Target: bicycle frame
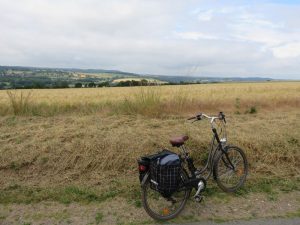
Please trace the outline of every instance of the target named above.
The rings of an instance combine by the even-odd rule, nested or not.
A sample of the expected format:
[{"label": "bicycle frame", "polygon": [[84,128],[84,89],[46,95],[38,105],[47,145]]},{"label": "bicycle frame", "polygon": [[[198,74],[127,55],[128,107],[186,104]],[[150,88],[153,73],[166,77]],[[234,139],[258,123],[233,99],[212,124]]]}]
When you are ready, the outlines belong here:
[{"label": "bicycle frame", "polygon": [[[183,144],[180,148],[184,155],[184,159],[187,161],[188,167],[189,170],[192,176],[192,178],[199,178],[201,177],[207,180],[209,179],[213,172],[213,166],[214,160],[218,153],[218,152],[222,152],[225,153],[226,158],[229,163],[229,164],[234,170],[234,167],[227,155],[225,148],[227,139],[226,134],[226,127],[224,123],[225,134],[225,138],[220,139],[215,126],[215,120],[220,119],[220,117],[212,117],[205,114],[201,114],[201,117],[196,116],[197,120],[200,120],[202,116],[203,117],[210,119],[211,127],[213,134],[210,151],[209,152],[208,159],[205,165],[202,169],[198,169],[194,166],[192,157],[190,158],[185,146]],[[204,177],[202,177],[203,173],[207,171],[209,169],[209,173]],[[215,141],[217,142],[217,146],[215,146]],[[225,118],[224,121],[225,123]]]}]

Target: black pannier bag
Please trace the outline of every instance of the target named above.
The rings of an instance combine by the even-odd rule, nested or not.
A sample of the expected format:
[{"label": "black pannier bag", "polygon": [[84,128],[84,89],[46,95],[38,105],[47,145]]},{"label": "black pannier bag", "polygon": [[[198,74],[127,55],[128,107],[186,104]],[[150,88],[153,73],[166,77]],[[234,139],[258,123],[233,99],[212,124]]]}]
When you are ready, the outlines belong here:
[{"label": "black pannier bag", "polygon": [[181,162],[180,158],[177,154],[172,152],[168,150],[164,150],[159,153],[141,158],[144,162],[147,161],[149,166],[150,176],[150,187],[155,190],[161,193],[165,197],[170,197],[178,188],[180,181]]}]

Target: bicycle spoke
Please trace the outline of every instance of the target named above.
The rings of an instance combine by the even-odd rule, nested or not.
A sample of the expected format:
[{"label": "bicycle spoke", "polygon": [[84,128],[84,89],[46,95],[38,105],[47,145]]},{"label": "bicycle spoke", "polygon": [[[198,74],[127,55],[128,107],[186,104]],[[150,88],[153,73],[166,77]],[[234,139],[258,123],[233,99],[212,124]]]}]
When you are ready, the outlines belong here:
[{"label": "bicycle spoke", "polygon": [[[162,193],[159,192],[151,187],[149,182],[148,182],[144,185],[147,185],[143,188],[144,198],[144,202],[149,213],[150,210],[150,215],[155,217],[156,218],[164,219],[165,218],[178,214],[185,204],[185,203],[190,192],[190,189],[184,188],[180,188],[169,197],[165,196],[164,198],[162,194]],[[183,179],[187,179],[187,175],[181,178]]]},{"label": "bicycle spoke", "polygon": [[[244,159],[243,158],[239,151],[238,151],[234,149],[229,149],[227,152],[227,157],[223,154],[218,162],[218,178],[224,187],[228,188],[232,188],[236,186],[244,179],[245,175]],[[230,165],[234,165],[234,169],[230,168],[233,167]]]}]

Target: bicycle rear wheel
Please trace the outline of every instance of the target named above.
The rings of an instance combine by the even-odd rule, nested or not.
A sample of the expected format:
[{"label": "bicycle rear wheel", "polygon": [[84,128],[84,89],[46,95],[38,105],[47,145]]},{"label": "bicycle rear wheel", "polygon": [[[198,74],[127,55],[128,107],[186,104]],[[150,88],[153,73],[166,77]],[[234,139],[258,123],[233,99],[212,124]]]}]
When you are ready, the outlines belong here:
[{"label": "bicycle rear wheel", "polygon": [[188,176],[186,172],[182,171],[180,176],[181,178],[181,186],[178,191],[175,192],[168,198],[163,197],[158,191],[154,190],[150,187],[150,176],[142,187],[142,198],[143,206],[146,211],[153,219],[158,220],[168,220],[173,218],[177,216],[183,209],[191,192],[191,188],[187,188],[183,186],[184,181],[188,180]]},{"label": "bicycle rear wheel", "polygon": [[[213,170],[214,179],[215,179],[219,187],[225,192],[234,192],[238,190],[245,183],[248,172],[248,164],[246,156],[242,149],[238,147],[234,146],[226,146],[226,150],[228,158],[227,159],[226,154],[222,152],[218,155],[214,163]],[[231,162],[234,167],[233,169],[230,163]],[[229,163],[228,159],[231,161]]]}]

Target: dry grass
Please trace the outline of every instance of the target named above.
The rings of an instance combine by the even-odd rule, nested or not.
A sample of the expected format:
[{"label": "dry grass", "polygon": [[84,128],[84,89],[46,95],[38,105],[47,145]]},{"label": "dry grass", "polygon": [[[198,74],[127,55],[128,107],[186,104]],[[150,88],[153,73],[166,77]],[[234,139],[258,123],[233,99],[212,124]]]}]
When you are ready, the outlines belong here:
[{"label": "dry grass", "polygon": [[[44,118],[38,117],[3,117],[0,121],[1,132],[0,137],[1,152],[0,157],[0,169],[2,173],[1,186],[9,185],[14,182],[20,182],[25,184],[50,185],[62,182],[66,184],[86,184],[95,185],[110,174],[131,174],[136,172],[136,159],[141,155],[151,153],[162,148],[170,148],[168,141],[171,136],[178,134],[189,134],[191,138],[187,144],[199,165],[208,149],[211,133],[208,121],[191,124],[179,118],[150,119],[145,117],[127,116],[120,116],[104,117],[100,115],[80,116],[61,116]],[[257,176],[280,177],[298,177],[300,172],[299,111],[278,111],[266,114],[228,115],[229,141],[245,149],[251,166],[251,175],[254,180]]]},{"label": "dry grass", "polygon": [[18,92],[9,90],[6,92],[10,103],[11,108],[13,111],[14,115],[22,115],[27,114],[30,110],[30,100],[32,92],[26,92],[24,95],[23,91]]},{"label": "dry grass", "polygon": [[[6,92],[0,92],[1,117],[0,118],[0,182],[1,190],[17,185],[39,188],[64,187],[70,185],[97,188],[101,191],[116,190],[131,196],[139,189],[137,178],[136,160],[139,156],[150,153],[162,148],[170,148],[169,137],[178,134],[189,134],[188,146],[196,160],[197,165],[201,165],[208,149],[211,133],[208,121],[191,124],[185,120],[186,116],[199,111],[215,113],[221,110],[225,112],[228,118],[229,142],[242,147],[246,151],[250,164],[250,181],[256,182],[260,179],[299,179],[300,169],[300,142],[299,83],[260,83],[258,84],[223,84],[134,88],[73,89],[57,90],[34,90],[29,102],[30,106],[26,106],[26,113],[19,113],[26,116],[13,116],[14,112]],[[253,105],[257,109],[256,113],[246,113]],[[23,97],[27,93],[23,90]],[[47,115],[42,117],[35,115]]]},{"label": "dry grass", "polygon": [[[222,110],[228,112],[244,113],[254,107],[259,110],[272,110],[275,108],[289,108],[300,107],[300,82],[279,82],[277,83],[259,83],[217,84],[203,84],[197,85],[175,86],[139,87],[133,87],[78,89],[42,90],[22,90],[23,96],[28,92],[33,92],[27,110],[22,114],[27,115],[34,115],[51,116],[60,114],[73,113],[89,114],[97,112],[125,114],[138,114],[150,116],[176,115],[180,114],[183,115],[197,111],[217,111]],[[5,91],[0,91],[0,115],[10,115],[14,113],[10,99]],[[15,93],[22,92],[18,89]]]}]

